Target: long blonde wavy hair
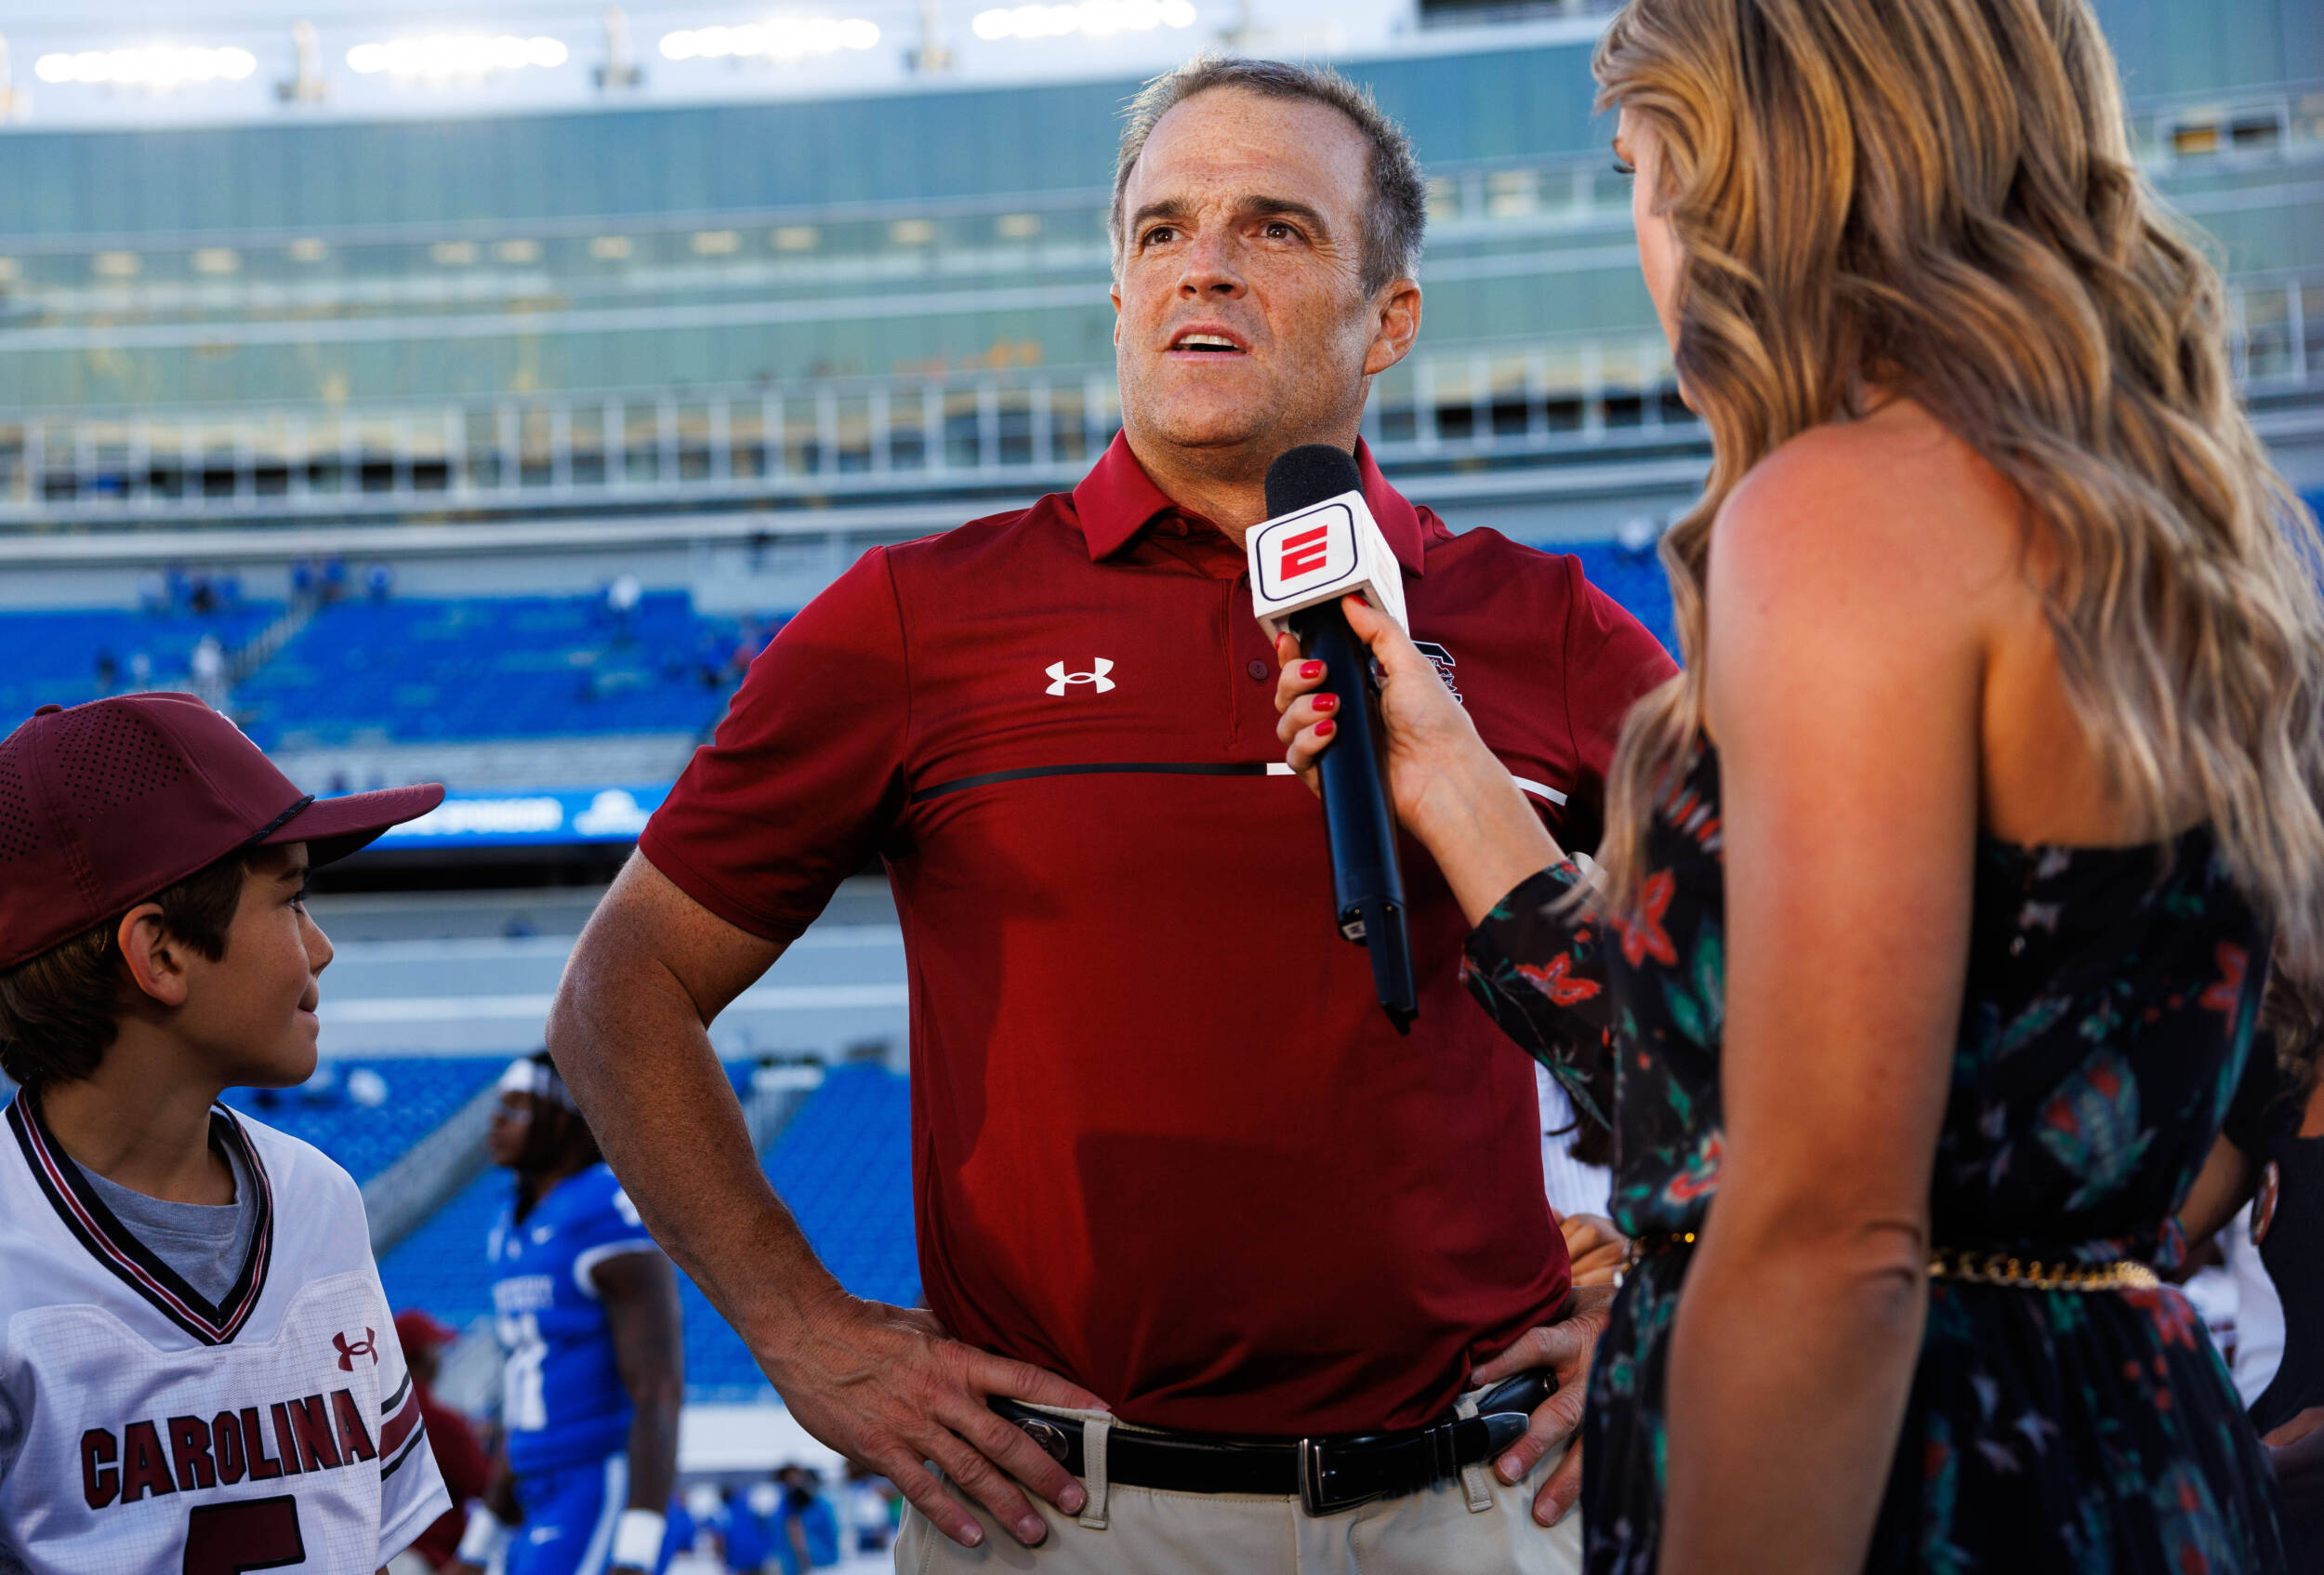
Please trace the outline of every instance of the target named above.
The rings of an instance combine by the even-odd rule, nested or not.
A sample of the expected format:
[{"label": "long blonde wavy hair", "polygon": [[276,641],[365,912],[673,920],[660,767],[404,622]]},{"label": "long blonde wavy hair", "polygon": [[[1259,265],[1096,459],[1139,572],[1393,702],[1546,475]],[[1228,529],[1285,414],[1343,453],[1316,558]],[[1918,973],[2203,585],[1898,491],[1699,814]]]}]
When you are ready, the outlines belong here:
[{"label": "long blonde wavy hair", "polygon": [[1618,907],[1635,900],[1647,814],[1702,722],[1706,562],[1719,509],[1752,465],[1798,432],[1860,410],[1869,382],[1909,393],[2016,486],[2053,567],[2040,585],[2070,695],[2119,795],[2158,840],[2195,807],[2206,811],[2242,887],[2275,924],[2284,954],[2324,963],[2324,616],[2316,528],[2268,463],[2232,388],[2218,273],[2173,226],[2133,167],[2113,60],[2086,0],[1634,0],[1609,23],[1594,60],[1601,102],[1645,116],[1661,138],[1660,205],[1683,246],[1675,360],[1684,389],[1710,429],[1715,456],[1705,494],[1662,539],[1686,669],[1630,715],[1612,771],[1601,893]]}]

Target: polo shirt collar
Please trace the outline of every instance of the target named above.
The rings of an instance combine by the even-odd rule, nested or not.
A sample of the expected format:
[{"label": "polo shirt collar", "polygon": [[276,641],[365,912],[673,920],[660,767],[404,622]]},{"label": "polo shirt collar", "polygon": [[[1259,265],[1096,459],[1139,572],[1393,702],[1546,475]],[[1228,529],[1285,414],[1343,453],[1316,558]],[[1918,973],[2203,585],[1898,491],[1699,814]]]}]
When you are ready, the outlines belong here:
[{"label": "polo shirt collar", "polygon": [[[1093,562],[1103,560],[1137,537],[1155,519],[1179,508],[1152,480],[1129,446],[1126,433],[1117,433],[1109,448],[1073,492],[1074,509]],[[1417,509],[1385,480],[1366,443],[1359,437],[1354,451],[1362,490],[1369,510],[1402,567],[1416,576],[1423,573],[1423,535]]]}]

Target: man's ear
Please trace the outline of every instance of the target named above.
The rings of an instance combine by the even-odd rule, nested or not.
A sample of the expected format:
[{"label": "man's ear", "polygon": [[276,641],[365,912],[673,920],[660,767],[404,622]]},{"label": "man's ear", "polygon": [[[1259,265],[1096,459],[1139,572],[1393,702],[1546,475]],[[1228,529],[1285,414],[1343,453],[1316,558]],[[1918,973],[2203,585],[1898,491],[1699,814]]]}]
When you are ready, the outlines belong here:
[{"label": "man's ear", "polygon": [[1110,298],[1116,313],[1116,318],[1112,335],[1113,342],[1118,348],[1121,326],[1121,295],[1118,283],[1109,292]]},{"label": "man's ear", "polygon": [[159,904],[144,903],[129,910],[119,922],[114,939],[137,988],[158,1004],[172,1009],[184,1005],[188,991],[184,944],[168,933]]},{"label": "man's ear", "polygon": [[1366,377],[1374,377],[1401,362],[1416,341],[1421,320],[1421,290],[1415,280],[1401,277],[1384,285],[1374,300],[1376,330],[1363,367]]}]

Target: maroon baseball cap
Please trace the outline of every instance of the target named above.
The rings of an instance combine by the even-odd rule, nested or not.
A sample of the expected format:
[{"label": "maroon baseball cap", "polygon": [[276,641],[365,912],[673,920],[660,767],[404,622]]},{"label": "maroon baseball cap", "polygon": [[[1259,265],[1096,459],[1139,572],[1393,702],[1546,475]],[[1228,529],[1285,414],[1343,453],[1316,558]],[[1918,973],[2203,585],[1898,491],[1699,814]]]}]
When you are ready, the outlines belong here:
[{"label": "maroon baseball cap", "polygon": [[11,967],[132,907],[225,855],[248,846],[304,841],[316,867],[352,854],[391,827],[424,814],[442,801],[444,788],[434,783],[320,801],[297,788],[231,721],[191,694],[149,693],[106,698],[69,708],[47,704],[0,742],[0,968]]},{"label": "maroon baseball cap", "polygon": [[423,1309],[407,1308],[394,1315],[393,1323],[399,1343],[407,1353],[416,1349],[440,1348],[456,1344],[460,1338],[457,1332],[440,1319]]}]

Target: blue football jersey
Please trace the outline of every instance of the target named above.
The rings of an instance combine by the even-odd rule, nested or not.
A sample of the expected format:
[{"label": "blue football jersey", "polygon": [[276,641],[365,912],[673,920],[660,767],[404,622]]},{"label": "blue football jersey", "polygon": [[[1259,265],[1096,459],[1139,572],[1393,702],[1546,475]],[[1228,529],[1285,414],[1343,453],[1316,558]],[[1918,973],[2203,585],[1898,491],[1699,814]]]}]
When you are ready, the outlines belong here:
[{"label": "blue football jersey", "polygon": [[589,1275],[600,1262],[628,1251],[658,1251],[610,1169],[601,1163],[557,1184],[520,1224],[515,1220],[513,1198],[491,1233],[489,1246],[497,1337],[504,1352],[503,1414],[509,1467],[518,1476],[605,1457],[625,1450],[633,1410],[618,1370],[610,1324]]}]

